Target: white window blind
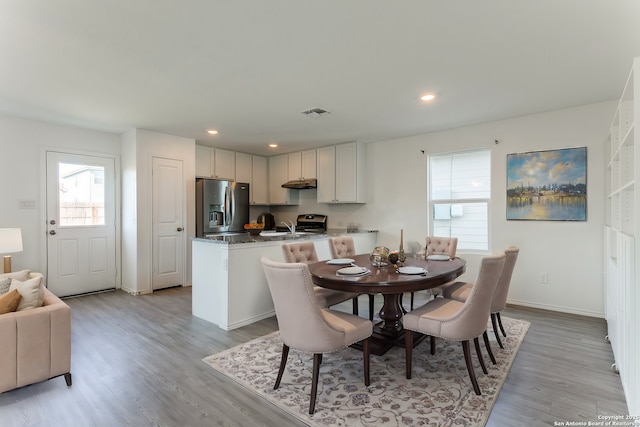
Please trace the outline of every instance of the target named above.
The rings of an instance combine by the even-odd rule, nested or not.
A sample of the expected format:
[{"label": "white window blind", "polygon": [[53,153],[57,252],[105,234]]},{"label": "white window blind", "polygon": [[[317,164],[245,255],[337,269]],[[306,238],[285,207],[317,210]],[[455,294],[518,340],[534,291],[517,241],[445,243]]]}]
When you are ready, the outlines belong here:
[{"label": "white window blind", "polygon": [[489,249],[488,234],[488,223],[490,192],[490,150],[478,150],[474,151],[441,154],[430,156],[429,161],[429,190],[430,216],[429,220],[432,235],[443,237],[458,237],[458,250],[485,251]]}]

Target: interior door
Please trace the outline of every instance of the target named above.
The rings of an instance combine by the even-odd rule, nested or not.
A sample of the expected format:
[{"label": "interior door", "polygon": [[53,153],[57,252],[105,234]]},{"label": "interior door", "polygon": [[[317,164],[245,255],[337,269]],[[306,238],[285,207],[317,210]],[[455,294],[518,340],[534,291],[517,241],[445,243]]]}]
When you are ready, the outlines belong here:
[{"label": "interior door", "polygon": [[183,284],[184,280],[184,250],[185,246],[184,219],[184,185],[182,160],[153,157],[152,203],[153,219],[153,239],[152,252],[153,260],[152,289],[155,290]]},{"label": "interior door", "polygon": [[109,158],[49,151],[45,154],[47,159],[46,182],[47,245],[47,286],[57,296],[67,296],[116,288],[116,232],[115,159]]}]

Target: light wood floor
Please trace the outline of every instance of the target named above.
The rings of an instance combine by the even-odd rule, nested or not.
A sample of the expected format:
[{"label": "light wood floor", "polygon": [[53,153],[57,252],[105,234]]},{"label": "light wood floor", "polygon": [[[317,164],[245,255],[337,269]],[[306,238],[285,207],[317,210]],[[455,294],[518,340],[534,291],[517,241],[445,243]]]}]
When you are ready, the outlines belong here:
[{"label": "light wood floor", "polygon": [[[67,389],[63,377],[0,394],[0,423],[3,427],[24,426],[276,426],[280,427],[300,425],[291,417],[220,375],[201,361],[204,357],[276,330],[276,319],[272,318],[228,332],[191,315],[191,288],[174,288],[136,297],[120,291],[67,299],[73,313],[72,362],[73,386]],[[609,369],[613,359],[610,347],[604,340],[606,326],[603,320],[544,311],[511,307],[503,315],[528,320],[532,324],[494,408],[488,426],[551,426],[556,421],[596,421],[598,415],[618,415],[627,413],[619,377]],[[367,316],[367,298],[361,297],[360,315]]]}]

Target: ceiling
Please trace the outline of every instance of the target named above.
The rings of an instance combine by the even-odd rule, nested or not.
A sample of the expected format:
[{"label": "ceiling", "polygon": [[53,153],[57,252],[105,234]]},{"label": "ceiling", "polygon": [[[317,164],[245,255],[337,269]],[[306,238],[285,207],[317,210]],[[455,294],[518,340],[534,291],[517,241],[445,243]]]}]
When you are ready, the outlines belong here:
[{"label": "ceiling", "polygon": [[[619,98],[634,58],[640,55],[640,0],[401,0],[326,0],[313,2],[302,0],[113,0],[100,2],[81,0],[3,0],[0,4],[0,113],[118,133],[135,127],[191,138],[208,145],[266,155],[349,141],[378,141]],[[300,113],[311,108],[323,108],[331,113],[315,119]],[[438,95],[432,103],[422,103],[418,96],[428,92]],[[205,133],[211,127],[220,131],[215,137]],[[268,150],[267,143],[279,143],[277,150]]]}]

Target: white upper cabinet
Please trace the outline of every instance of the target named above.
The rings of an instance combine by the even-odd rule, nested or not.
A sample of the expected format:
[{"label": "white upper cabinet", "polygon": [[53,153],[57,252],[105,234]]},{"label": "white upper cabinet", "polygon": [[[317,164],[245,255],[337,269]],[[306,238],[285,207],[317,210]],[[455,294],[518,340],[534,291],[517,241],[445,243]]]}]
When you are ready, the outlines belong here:
[{"label": "white upper cabinet", "polygon": [[288,154],[288,180],[311,179],[316,178],[316,149],[299,152],[296,152]]},{"label": "white upper cabinet", "polygon": [[235,180],[236,176],[235,165],[235,152],[233,151],[209,147],[196,144],[196,176],[203,177],[221,179]]},{"label": "white upper cabinet", "polygon": [[235,180],[239,182],[252,184],[252,155],[250,154],[236,152],[235,155]]},{"label": "white upper cabinet", "polygon": [[272,156],[268,158],[269,190],[269,204],[280,205],[298,205],[298,190],[290,190],[282,187],[282,184],[288,181],[288,155]]},{"label": "white upper cabinet", "polygon": [[252,181],[250,187],[250,203],[257,205],[265,205],[269,203],[268,182],[268,173],[267,158],[262,156],[252,155]]},{"label": "white upper cabinet", "polygon": [[365,203],[366,176],[365,171],[365,147],[363,143],[351,142],[317,149],[317,203]]}]

